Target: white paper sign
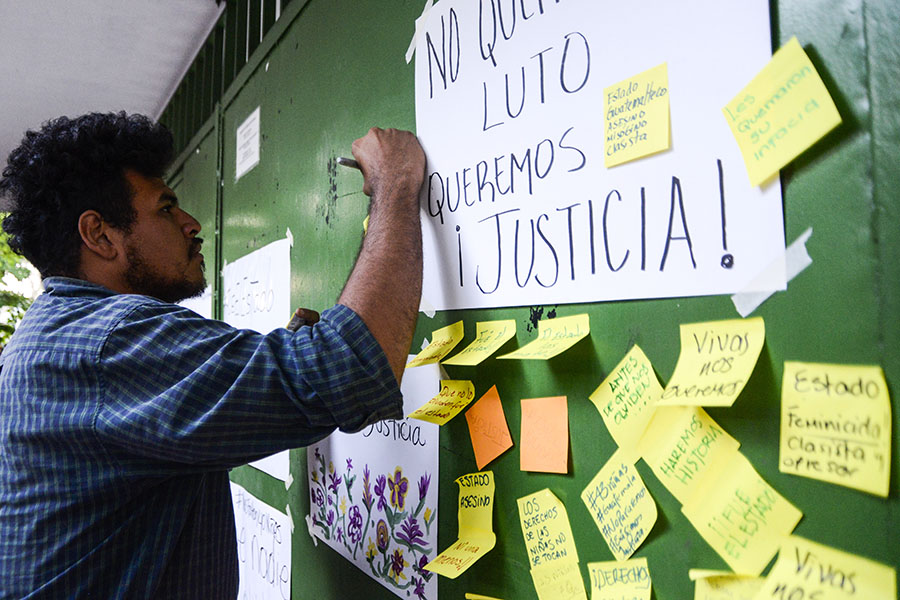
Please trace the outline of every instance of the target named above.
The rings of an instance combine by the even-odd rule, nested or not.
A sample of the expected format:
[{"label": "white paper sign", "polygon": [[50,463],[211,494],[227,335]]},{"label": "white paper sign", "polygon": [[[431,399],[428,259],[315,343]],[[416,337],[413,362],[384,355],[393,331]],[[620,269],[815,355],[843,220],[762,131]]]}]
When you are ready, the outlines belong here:
[{"label": "white paper sign", "polygon": [[[720,111],[771,57],[768,4],[697,0],[688,11],[681,3],[638,0],[629,3],[443,0],[432,7],[416,47],[416,129],[429,161],[422,199],[425,269],[424,293],[437,310],[734,293],[745,289],[755,276],[785,251],[780,184],[751,188],[739,149]],[[615,122],[606,132],[605,89],[665,62],[667,66],[671,130],[671,149],[608,169],[604,165],[605,140],[636,124]],[[769,290],[785,288],[783,271],[758,284]],[[633,95],[634,107],[654,90],[619,90]]]},{"label": "white paper sign", "polygon": [[[422,421],[405,419],[379,422],[356,434],[335,433],[308,449],[308,468],[312,516],[312,533],[400,598],[437,600],[437,575],[421,568],[439,553],[437,535],[439,426]],[[437,364],[406,370],[402,384],[405,415],[420,406],[440,390],[440,372]]]},{"label": "white paper sign", "polygon": [[255,330],[262,333],[267,333],[279,327],[285,327],[293,312],[290,302],[290,244],[288,239],[282,239],[269,244],[244,256],[232,263],[227,263],[223,269],[223,285],[224,289],[223,310],[224,320],[235,327]]},{"label": "white paper sign", "polygon": [[266,504],[246,491],[243,487],[232,482],[231,488],[235,519],[240,580],[238,598],[258,600],[289,600],[291,596],[291,524],[288,516]]},{"label": "white paper sign", "polygon": [[260,107],[257,107],[241,124],[238,128],[236,134],[236,181],[258,164],[260,160]]},{"label": "white paper sign", "polygon": [[[286,325],[293,313],[290,302],[290,239],[283,239],[271,243],[225,266],[223,270],[223,286],[224,290],[223,311],[224,321],[235,327],[266,333]],[[285,482],[289,475],[289,451],[284,451],[249,464]]]}]

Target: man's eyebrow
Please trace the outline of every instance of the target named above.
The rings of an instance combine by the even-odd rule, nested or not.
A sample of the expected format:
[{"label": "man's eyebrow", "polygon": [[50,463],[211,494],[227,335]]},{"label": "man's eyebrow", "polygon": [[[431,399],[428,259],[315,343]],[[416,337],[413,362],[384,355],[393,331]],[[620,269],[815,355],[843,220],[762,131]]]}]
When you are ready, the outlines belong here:
[{"label": "man's eyebrow", "polygon": [[173,193],[167,192],[163,192],[160,196],[159,201],[158,199],[158,204],[170,203],[176,206],[179,204],[177,196]]}]

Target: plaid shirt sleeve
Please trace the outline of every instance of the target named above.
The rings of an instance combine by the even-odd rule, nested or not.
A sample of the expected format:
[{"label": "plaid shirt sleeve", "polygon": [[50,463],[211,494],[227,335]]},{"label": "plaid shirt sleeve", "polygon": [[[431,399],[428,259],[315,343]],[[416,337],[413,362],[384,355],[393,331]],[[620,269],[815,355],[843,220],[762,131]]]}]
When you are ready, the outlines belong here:
[{"label": "plaid shirt sleeve", "polygon": [[325,311],[320,322],[295,333],[282,328],[265,335],[247,330],[237,330],[224,323],[203,319],[183,307],[153,302],[134,306],[110,332],[100,352],[101,396],[95,427],[102,439],[138,456],[177,463],[222,467],[236,466],[286,448],[306,446],[330,434],[336,428],[352,433],[379,419],[402,417],[402,396],[384,353],[359,316],[341,304]]}]

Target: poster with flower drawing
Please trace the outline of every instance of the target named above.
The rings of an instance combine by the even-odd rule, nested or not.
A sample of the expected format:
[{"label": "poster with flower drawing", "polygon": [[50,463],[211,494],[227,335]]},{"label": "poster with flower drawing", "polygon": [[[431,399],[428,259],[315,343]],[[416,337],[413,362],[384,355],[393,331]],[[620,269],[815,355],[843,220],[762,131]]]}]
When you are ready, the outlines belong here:
[{"label": "poster with flower drawing", "polygon": [[[437,546],[438,460],[439,426],[424,421],[405,419],[378,422],[355,434],[335,433],[308,449],[308,474],[311,499],[311,521],[314,535],[399,597],[411,600],[437,600],[437,575],[422,568],[439,553]],[[405,371],[401,389],[404,401],[404,414],[409,414],[440,391],[440,374],[438,365],[427,365]]]}]

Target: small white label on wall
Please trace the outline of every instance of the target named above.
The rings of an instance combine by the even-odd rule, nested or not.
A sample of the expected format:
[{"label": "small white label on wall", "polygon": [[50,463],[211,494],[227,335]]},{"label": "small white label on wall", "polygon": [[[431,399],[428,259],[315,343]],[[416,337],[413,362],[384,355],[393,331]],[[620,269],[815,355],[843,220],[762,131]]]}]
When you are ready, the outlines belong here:
[{"label": "small white label on wall", "polygon": [[236,181],[256,166],[260,160],[260,107],[257,107],[244,121],[237,129],[236,140]]}]

